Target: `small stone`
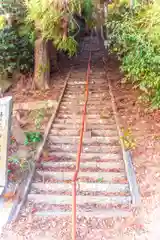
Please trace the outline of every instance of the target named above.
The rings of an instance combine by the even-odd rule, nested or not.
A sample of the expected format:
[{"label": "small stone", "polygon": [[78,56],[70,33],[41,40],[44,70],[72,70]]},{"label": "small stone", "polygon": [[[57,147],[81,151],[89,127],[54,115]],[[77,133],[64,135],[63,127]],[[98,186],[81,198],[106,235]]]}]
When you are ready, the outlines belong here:
[{"label": "small stone", "polygon": [[51,226],[55,228],[57,224],[54,220],[51,224],[53,225]]}]

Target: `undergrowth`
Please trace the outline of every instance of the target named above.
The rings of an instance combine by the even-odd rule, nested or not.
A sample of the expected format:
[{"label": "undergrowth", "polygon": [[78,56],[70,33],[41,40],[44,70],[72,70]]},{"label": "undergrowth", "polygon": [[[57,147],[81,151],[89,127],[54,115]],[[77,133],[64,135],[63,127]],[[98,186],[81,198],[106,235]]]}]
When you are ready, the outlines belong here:
[{"label": "undergrowth", "polygon": [[135,88],[139,88],[145,94],[142,94],[141,99],[148,101],[150,101],[153,108],[160,108],[160,5],[156,3],[148,5],[139,5],[132,10],[125,4],[121,4],[115,9],[111,9],[109,13],[108,19],[106,24],[108,29],[108,42],[110,53],[116,53],[118,57],[121,62],[121,69],[125,74],[125,81],[129,81],[133,83]]},{"label": "undergrowth", "polygon": [[2,74],[6,73],[11,74],[16,70],[18,70],[23,73],[26,73],[32,71],[34,62],[33,59],[34,55],[34,51],[32,43],[31,43],[29,34],[27,33],[20,35],[18,30],[15,26],[13,27],[12,27],[7,26],[0,30],[0,73]]}]

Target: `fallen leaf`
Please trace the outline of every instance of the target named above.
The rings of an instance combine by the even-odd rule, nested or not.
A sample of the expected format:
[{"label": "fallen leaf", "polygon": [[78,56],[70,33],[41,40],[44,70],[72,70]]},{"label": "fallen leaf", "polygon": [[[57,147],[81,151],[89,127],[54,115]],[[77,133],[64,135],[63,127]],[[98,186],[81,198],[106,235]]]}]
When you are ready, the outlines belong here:
[{"label": "fallen leaf", "polygon": [[33,215],[36,211],[37,213],[37,209],[35,208],[33,208],[31,212]]},{"label": "fallen leaf", "polygon": [[103,176],[102,178],[98,178],[97,180],[98,182],[102,182],[103,180]]},{"label": "fallen leaf", "polygon": [[8,200],[13,199],[15,196],[15,192],[9,192],[4,194],[3,193],[3,197]]}]

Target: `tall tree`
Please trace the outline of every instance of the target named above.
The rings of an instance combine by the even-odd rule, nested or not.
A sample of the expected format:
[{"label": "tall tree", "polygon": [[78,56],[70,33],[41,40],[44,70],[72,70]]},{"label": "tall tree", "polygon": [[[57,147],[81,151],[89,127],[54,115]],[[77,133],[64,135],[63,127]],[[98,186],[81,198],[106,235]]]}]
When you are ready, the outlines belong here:
[{"label": "tall tree", "polygon": [[36,30],[37,39],[35,43],[35,59],[34,80],[37,88],[41,89],[45,89],[49,87],[50,69],[50,55],[48,50],[49,48],[49,40],[51,49],[51,42],[53,43],[52,47],[54,50],[54,46],[58,50],[63,50],[68,53],[69,57],[75,54],[77,50],[77,43],[75,39],[75,36],[79,30],[79,27],[73,15],[75,14],[82,15],[82,11],[83,7],[87,6],[87,9],[92,10],[92,1],[90,0],[37,0],[25,0],[25,4],[27,9],[27,17],[28,21],[34,23]]}]

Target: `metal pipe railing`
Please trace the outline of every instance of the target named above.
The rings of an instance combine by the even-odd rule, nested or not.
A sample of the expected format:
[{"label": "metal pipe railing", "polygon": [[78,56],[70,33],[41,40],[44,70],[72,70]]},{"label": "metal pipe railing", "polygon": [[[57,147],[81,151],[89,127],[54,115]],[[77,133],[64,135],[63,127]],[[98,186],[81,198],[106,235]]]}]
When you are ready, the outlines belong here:
[{"label": "metal pipe railing", "polygon": [[90,72],[91,68],[90,64],[91,60],[91,52],[90,52],[88,61],[88,65],[86,77],[85,95],[85,100],[83,112],[82,121],[81,129],[80,134],[80,140],[77,153],[76,165],[76,169],[73,178],[72,195],[72,240],[76,240],[76,217],[77,219],[76,212],[76,189],[77,191],[76,187],[78,175],[80,168],[80,160],[82,149],[83,139],[85,124],[86,117],[86,113],[88,98],[88,85]]}]

